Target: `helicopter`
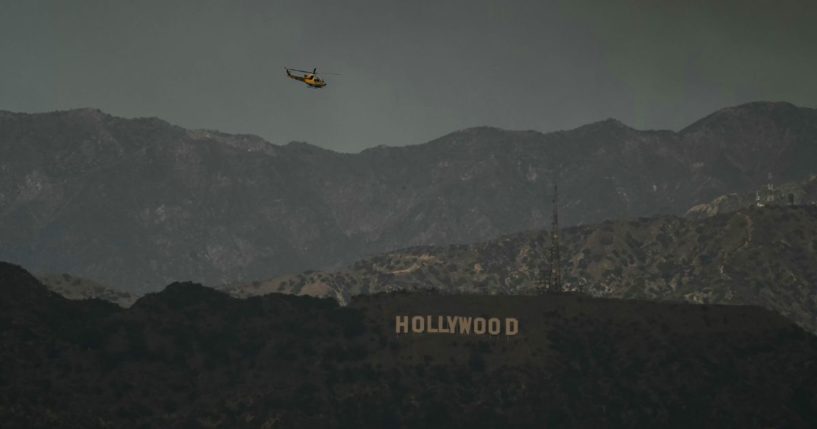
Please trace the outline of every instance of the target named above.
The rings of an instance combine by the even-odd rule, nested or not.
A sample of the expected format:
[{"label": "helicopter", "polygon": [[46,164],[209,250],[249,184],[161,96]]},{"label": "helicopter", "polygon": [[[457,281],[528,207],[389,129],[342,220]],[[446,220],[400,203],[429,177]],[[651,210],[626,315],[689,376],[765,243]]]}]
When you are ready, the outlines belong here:
[{"label": "helicopter", "polygon": [[[327,85],[326,81],[322,79],[317,76],[317,70],[315,67],[310,73],[309,71],[296,69],[285,67],[286,73],[289,78],[303,82],[307,85],[313,88],[321,88]],[[322,73],[327,74],[337,75],[337,73]],[[295,74],[291,72],[301,73],[299,74]]]}]

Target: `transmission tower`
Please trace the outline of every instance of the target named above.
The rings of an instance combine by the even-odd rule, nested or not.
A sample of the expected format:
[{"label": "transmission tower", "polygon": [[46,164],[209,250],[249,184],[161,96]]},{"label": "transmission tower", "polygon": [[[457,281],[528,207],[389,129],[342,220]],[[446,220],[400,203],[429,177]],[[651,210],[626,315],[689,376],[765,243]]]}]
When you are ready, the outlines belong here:
[{"label": "transmission tower", "polygon": [[551,255],[550,290],[552,292],[562,292],[561,278],[560,255],[559,230],[558,221],[558,185],[556,180],[554,180],[552,207],[553,207],[553,213],[551,231]]}]

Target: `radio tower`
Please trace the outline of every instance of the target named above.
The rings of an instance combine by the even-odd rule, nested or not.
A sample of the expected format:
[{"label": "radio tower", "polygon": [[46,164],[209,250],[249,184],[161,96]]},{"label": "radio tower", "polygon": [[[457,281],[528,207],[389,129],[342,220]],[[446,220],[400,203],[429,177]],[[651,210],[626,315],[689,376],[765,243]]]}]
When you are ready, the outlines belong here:
[{"label": "radio tower", "polygon": [[551,250],[551,267],[550,292],[562,292],[561,281],[560,256],[559,234],[558,217],[558,185],[556,180],[554,180],[554,186],[552,206],[553,206],[553,212],[551,232],[552,245]]}]

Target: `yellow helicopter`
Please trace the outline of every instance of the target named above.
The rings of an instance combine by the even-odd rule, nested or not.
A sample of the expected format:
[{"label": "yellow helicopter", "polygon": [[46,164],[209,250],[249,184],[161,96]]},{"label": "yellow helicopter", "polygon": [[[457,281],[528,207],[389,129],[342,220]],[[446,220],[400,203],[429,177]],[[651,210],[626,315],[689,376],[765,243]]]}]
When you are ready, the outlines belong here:
[{"label": "yellow helicopter", "polygon": [[[317,69],[315,68],[310,72],[305,70],[301,70],[289,68],[285,67],[286,72],[288,77],[292,79],[300,81],[313,88],[321,88],[327,85],[326,81],[317,76]],[[321,73],[324,74],[328,74],[337,75],[337,73]]]}]

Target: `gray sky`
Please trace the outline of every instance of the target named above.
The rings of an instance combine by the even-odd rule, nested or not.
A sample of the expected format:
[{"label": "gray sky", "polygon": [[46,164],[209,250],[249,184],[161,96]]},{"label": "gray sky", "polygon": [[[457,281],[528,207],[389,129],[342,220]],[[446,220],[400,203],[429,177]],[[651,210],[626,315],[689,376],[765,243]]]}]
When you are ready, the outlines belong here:
[{"label": "gray sky", "polygon": [[[419,144],[455,130],[480,125],[552,131],[612,117],[637,128],[680,128],[718,108],[755,100],[789,101],[802,106],[817,107],[817,2],[812,0],[734,1],[705,0],[425,1],[421,0],[183,1],[72,1],[0,0],[0,110],[35,112],[91,106],[122,117],[157,116],[184,127],[257,134],[279,145],[296,139],[340,151],[357,151],[369,146]],[[325,76],[330,86],[316,91],[285,77],[283,66],[339,72],[343,76]]]}]

